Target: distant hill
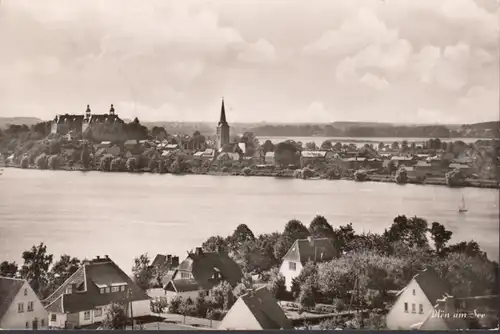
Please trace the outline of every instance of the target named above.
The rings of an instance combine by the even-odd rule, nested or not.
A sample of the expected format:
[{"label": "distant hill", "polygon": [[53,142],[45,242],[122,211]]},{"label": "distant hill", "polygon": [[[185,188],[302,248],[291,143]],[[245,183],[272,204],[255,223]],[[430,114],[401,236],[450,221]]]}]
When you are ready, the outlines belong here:
[{"label": "distant hill", "polygon": [[25,125],[30,126],[44,121],[40,119],[33,117],[0,117],[0,128],[5,128],[9,126],[10,125]]}]

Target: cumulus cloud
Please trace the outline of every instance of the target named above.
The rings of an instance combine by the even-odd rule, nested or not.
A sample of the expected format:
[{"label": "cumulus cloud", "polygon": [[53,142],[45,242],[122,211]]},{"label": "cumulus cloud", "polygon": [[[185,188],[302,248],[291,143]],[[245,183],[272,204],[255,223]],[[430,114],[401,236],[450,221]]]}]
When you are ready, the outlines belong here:
[{"label": "cumulus cloud", "polygon": [[[71,1],[57,0],[3,0],[0,6],[0,38],[2,45],[0,56],[0,109],[3,115],[34,116],[49,119],[57,112],[78,112],[88,103],[104,109],[112,102],[133,118],[134,109],[140,119],[188,120],[216,121],[221,95],[236,107],[230,114],[230,120],[330,121],[335,120],[392,120],[406,110],[421,121],[457,118],[461,123],[475,120],[474,106],[483,110],[485,115],[497,118],[498,99],[494,99],[499,88],[498,23],[498,4],[493,0],[337,0],[317,0],[314,6],[299,2],[267,4],[260,6],[248,2],[187,0],[180,1],[144,0]],[[302,22],[293,25],[282,22]]]}]

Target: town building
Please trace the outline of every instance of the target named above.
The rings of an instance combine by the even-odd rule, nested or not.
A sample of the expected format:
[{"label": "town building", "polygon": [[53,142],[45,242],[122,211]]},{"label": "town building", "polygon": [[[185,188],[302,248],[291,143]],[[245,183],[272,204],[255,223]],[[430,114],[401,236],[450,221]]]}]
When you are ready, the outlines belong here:
[{"label": "town building", "polygon": [[187,258],[179,264],[178,268],[171,279],[165,287],[165,293],[168,301],[177,296],[184,298],[191,298],[194,300],[200,292],[209,295],[209,290],[223,281],[227,282],[234,288],[240,282],[243,276],[241,269],[238,265],[225,251],[221,250],[214,252],[204,252],[200,246],[193,252],[189,252]]},{"label": "town building", "polygon": [[228,123],[227,123],[224,103],[224,99],[222,99],[221,111],[220,118],[218,125],[216,129],[216,145],[217,151],[220,151],[224,146],[225,145],[230,143],[230,127]]},{"label": "town building", "polygon": [[405,288],[400,291],[395,302],[386,317],[387,327],[390,330],[411,330],[416,324],[421,323],[428,317],[429,313],[433,311],[438,299],[440,299],[447,295],[448,290],[445,284],[439,277],[436,272],[431,269],[426,269],[415,275]]},{"label": "town building", "polygon": [[113,104],[112,103],[108,114],[92,114],[90,107],[88,104],[84,115],[71,114],[57,115],[54,119],[51,126],[51,133],[55,133],[65,135],[70,132],[79,133],[83,133],[94,126],[99,124],[106,125],[113,127],[120,126],[124,123],[115,112]]},{"label": "town building", "polygon": [[334,152],[330,151],[302,151],[300,157],[301,167],[305,167],[308,165],[314,165],[318,163],[326,163],[328,159],[329,160],[333,158],[334,154]]},{"label": "town building", "polygon": [[293,279],[299,276],[303,268],[307,262],[311,261],[316,263],[329,261],[336,257],[337,255],[332,243],[328,238],[315,238],[309,237],[306,239],[297,239],[290,248],[283,258],[280,268],[280,273],[285,277],[285,284],[288,291],[291,291]]},{"label": "town building", "polygon": [[273,152],[266,152],[265,155],[264,160],[265,164],[272,165],[274,165],[276,163],[275,160],[275,153]]},{"label": "town building", "polygon": [[265,286],[254,290],[250,290],[245,294],[239,297],[219,325],[218,330],[270,330],[293,329],[292,323],[287,317],[275,298],[269,290]]},{"label": "town building", "polygon": [[48,328],[48,313],[34,291],[26,280],[6,277],[0,277],[0,329],[16,330],[27,329],[35,330]]},{"label": "town building", "polygon": [[43,302],[49,314],[49,328],[83,328],[101,323],[105,319],[107,310],[112,303],[124,303],[128,317],[138,317],[150,315],[150,299],[140,287],[107,256],[103,258],[98,256],[91,261],[85,260],[77,271],[49,296]]}]

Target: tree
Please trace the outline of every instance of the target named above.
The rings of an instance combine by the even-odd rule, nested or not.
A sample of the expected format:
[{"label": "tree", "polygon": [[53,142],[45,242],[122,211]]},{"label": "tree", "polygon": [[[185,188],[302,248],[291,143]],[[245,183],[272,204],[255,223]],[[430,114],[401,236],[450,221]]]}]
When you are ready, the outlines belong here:
[{"label": "tree", "polygon": [[331,141],[330,140],[326,140],[321,144],[320,149],[322,150],[329,151],[333,149],[333,145]]},{"label": "tree", "polygon": [[232,290],[233,290],[230,284],[226,281],[222,281],[211,289],[211,295],[213,303],[217,308],[221,308],[225,310],[229,310],[234,302],[234,296]]},{"label": "tree", "polygon": [[147,290],[151,281],[153,278],[153,270],[150,264],[150,260],[147,253],[145,253],[134,259],[134,265],[132,268],[132,272],[134,280],[143,290]]},{"label": "tree", "polygon": [[273,152],[275,148],[274,144],[269,140],[266,140],[262,146],[262,151],[263,149],[264,154],[268,152]]},{"label": "tree", "polygon": [[292,246],[296,239],[295,239],[289,235],[281,234],[274,246],[273,253],[274,257],[280,261],[281,261],[290,248]]},{"label": "tree", "polygon": [[340,150],[344,147],[343,146],[341,142],[337,142],[334,146],[333,149],[337,151],[342,151]]},{"label": "tree", "polygon": [[285,226],[285,228],[283,234],[292,237],[294,240],[299,239],[306,239],[310,234],[307,228],[303,225],[301,221],[295,219],[291,219]]},{"label": "tree", "polygon": [[391,144],[391,149],[394,150],[399,150],[399,143],[396,141]]},{"label": "tree", "polygon": [[324,216],[318,215],[311,221],[309,228],[309,231],[310,235],[316,238],[323,238],[321,237],[329,238],[333,238],[333,228],[328,222]]},{"label": "tree", "polygon": [[345,251],[353,250],[347,246],[356,238],[356,234],[351,223],[348,224],[339,226],[339,227],[333,230],[333,243],[339,255],[340,254]]},{"label": "tree", "polygon": [[445,248],[444,251],[447,253],[460,253],[465,254],[470,257],[486,257],[486,254],[482,251],[481,251],[480,247],[477,242],[476,242],[472,240],[472,241],[465,242],[465,241],[457,243]]},{"label": "tree", "polygon": [[299,298],[298,296],[298,301],[301,306],[306,309],[310,309],[314,307],[316,303],[317,285],[315,281],[311,278],[308,278],[302,285],[300,291]]},{"label": "tree", "polygon": [[53,155],[48,158],[48,167],[53,170],[59,169],[58,168],[60,163],[59,162],[59,156],[57,155]]},{"label": "tree", "polygon": [[113,171],[120,171],[124,170],[124,165],[121,158],[119,157],[112,159],[112,160],[110,164],[110,170]]},{"label": "tree", "polygon": [[227,252],[229,248],[226,240],[220,236],[212,236],[204,242],[202,243],[202,247],[203,251],[208,252],[215,252],[219,250],[222,250]]},{"label": "tree", "polygon": [[403,184],[407,183],[408,179],[408,177],[407,170],[403,167],[402,167],[398,169],[395,176],[395,182],[399,184]]},{"label": "tree", "polygon": [[305,144],[306,149],[311,150],[313,151],[318,150],[317,144],[313,141],[311,142],[309,142]]},{"label": "tree", "polygon": [[182,297],[175,295],[170,301],[168,305],[168,313],[175,314],[180,314],[180,308],[183,301]]},{"label": "tree", "polygon": [[466,177],[460,170],[456,169],[445,174],[445,181],[448,186],[451,187],[463,186],[466,182]]},{"label": "tree", "polygon": [[14,278],[16,275],[18,271],[18,265],[14,262],[13,262],[4,261],[0,263],[0,276],[9,277]]},{"label": "tree", "polygon": [[84,144],[82,149],[81,156],[81,162],[84,168],[88,168],[90,164],[90,155],[89,153],[87,144]]},{"label": "tree", "polygon": [[44,243],[40,243],[38,246],[34,246],[29,250],[23,252],[22,257],[24,261],[21,271],[21,277],[27,280],[35,292],[40,295],[42,294],[43,290],[47,285],[48,275],[49,268],[53,260],[53,255],[47,253],[47,248]]},{"label": "tree", "polygon": [[378,150],[381,151],[385,148],[385,144],[382,142],[381,141],[378,145]]},{"label": "tree", "polygon": [[272,272],[270,281],[268,283],[268,288],[276,299],[279,300],[283,300],[287,298],[287,295],[285,278],[279,271],[276,267]]},{"label": "tree", "polygon": [[106,329],[111,330],[120,329],[122,330],[126,328],[127,320],[126,307],[123,303],[113,302],[109,307],[106,313],[106,316],[101,325]]},{"label": "tree", "polygon": [[49,280],[49,285],[46,295],[50,294],[61,285],[73,274],[79,269],[81,261],[77,257],[72,257],[66,254],[63,254],[58,261],[54,263],[50,270],[48,274]]},{"label": "tree", "polygon": [[409,219],[403,215],[395,218],[389,230],[385,230],[384,237],[390,242],[400,241],[410,247],[421,247],[428,248],[428,241],[426,235],[427,230],[428,232],[428,225],[426,220],[415,216]]},{"label": "tree", "polygon": [[451,231],[446,230],[446,228],[442,225],[437,222],[433,222],[431,227],[429,231],[431,233],[431,237],[434,242],[436,253],[441,254],[446,245],[447,242],[451,239],[452,233]]},{"label": "tree", "polygon": [[160,315],[166,311],[168,306],[168,303],[166,298],[162,297],[154,299],[153,298],[150,302],[150,308],[151,312]]},{"label": "tree", "polygon": [[156,171],[158,167],[158,162],[156,160],[152,159],[149,161],[148,168],[151,172],[152,172]]},{"label": "tree", "polygon": [[241,224],[237,226],[237,227],[230,238],[232,245],[236,248],[241,244],[247,241],[254,241],[255,237],[253,233],[246,224]]},{"label": "tree", "polygon": [[275,160],[278,164],[283,165],[297,164],[299,159],[298,154],[299,150],[296,143],[290,141],[287,141],[276,144],[274,152],[275,152]]},{"label": "tree", "polygon": [[36,165],[38,169],[47,169],[48,165],[48,158],[46,154],[41,154],[41,155],[37,157],[35,161],[35,165]]}]

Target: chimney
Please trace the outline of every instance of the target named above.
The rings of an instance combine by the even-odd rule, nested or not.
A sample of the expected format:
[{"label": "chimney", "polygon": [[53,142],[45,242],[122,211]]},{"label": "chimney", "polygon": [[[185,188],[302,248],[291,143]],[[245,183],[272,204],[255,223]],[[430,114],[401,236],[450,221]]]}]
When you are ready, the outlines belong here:
[{"label": "chimney", "polygon": [[105,255],[105,259],[108,260],[109,260],[109,256],[107,255]]},{"label": "chimney", "polygon": [[312,236],[308,236],[307,239],[311,244],[312,244],[314,240]]},{"label": "chimney", "polygon": [[172,256],[171,264],[174,268],[179,266],[179,257],[177,256]]},{"label": "chimney", "polygon": [[196,255],[201,255],[203,252],[201,247],[196,247],[195,254]]},{"label": "chimney", "polygon": [[77,290],[77,284],[76,283],[72,283],[71,285],[72,289],[72,293],[75,293]]},{"label": "chimney", "polygon": [[100,256],[98,254],[96,257],[97,260],[100,260]]}]

